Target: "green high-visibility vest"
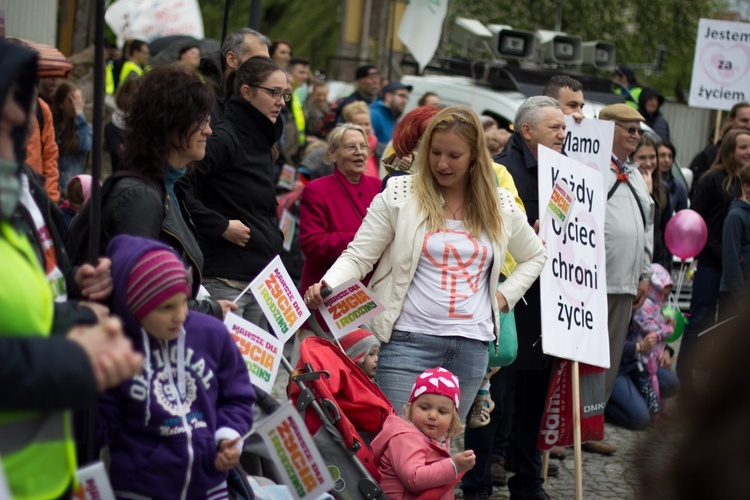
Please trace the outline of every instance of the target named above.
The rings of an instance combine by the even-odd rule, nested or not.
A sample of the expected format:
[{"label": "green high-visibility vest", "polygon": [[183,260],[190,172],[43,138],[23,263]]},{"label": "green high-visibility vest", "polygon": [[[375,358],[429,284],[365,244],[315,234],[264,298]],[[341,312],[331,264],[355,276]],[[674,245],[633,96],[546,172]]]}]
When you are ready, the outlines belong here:
[{"label": "green high-visibility vest", "polygon": [[[14,500],[38,500],[60,498],[75,481],[76,459],[69,412],[34,412],[6,411],[0,413],[0,455],[7,482]],[[50,336],[53,316],[53,299],[52,292],[35,254],[26,238],[14,230],[6,220],[0,226],[0,283],[13,285],[0,287],[0,336]]]},{"label": "green high-visibility vest", "polygon": [[305,128],[306,130],[303,108],[302,104],[299,98],[293,92],[291,99],[291,108],[295,123],[297,127],[299,136],[300,147],[304,147],[306,142],[306,137]]},{"label": "green high-visibility vest", "polygon": [[105,92],[109,95],[113,95],[115,92],[115,85],[113,68],[113,64],[109,61],[105,66]]},{"label": "green high-visibility vest", "polygon": [[135,72],[137,76],[142,76],[144,70],[140,66],[135,63],[128,60],[123,63],[121,70],[119,79],[118,86],[123,84],[126,79],[131,72]]}]

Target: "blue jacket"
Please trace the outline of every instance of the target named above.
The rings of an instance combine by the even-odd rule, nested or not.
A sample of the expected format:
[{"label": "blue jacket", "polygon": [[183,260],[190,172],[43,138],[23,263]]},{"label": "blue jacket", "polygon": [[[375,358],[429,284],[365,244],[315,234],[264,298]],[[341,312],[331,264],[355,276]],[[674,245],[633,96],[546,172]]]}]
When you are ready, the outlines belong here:
[{"label": "blue jacket", "polygon": [[747,295],[747,286],[750,281],[750,203],[742,199],[735,199],[730,206],[729,212],[724,222],[722,244],[722,273],[720,289],[723,292],[729,292],[736,303],[742,304]]},{"label": "blue jacket", "polygon": [[396,118],[394,117],[391,109],[384,104],[382,100],[378,100],[378,101],[370,105],[371,122],[375,135],[377,136],[378,142],[384,143],[388,143],[391,139],[396,122]]},{"label": "blue jacket", "polygon": [[[98,400],[97,443],[99,447],[109,445],[111,458],[110,479],[117,496],[123,493],[141,495],[157,499],[204,498],[225,493],[228,473],[217,471],[214,466],[218,441],[245,435],[253,424],[252,406],[256,399],[246,366],[226,327],[218,319],[189,310],[184,327],[184,345],[179,339],[164,341],[145,334],[125,304],[125,291],[129,274],[137,260],[148,251],[169,248],[156,241],[123,235],[113,239],[109,247],[114,285],[112,310],[124,320],[126,332],[135,348],[146,355],[143,372],[127,382],[101,395]],[[181,357],[185,365],[178,362]]]}]

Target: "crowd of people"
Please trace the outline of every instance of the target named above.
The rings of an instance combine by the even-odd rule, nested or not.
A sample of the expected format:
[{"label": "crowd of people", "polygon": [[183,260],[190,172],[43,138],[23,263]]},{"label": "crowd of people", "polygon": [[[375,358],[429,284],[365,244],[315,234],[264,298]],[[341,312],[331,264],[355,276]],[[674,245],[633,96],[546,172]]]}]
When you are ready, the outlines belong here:
[{"label": "crowd of people", "polygon": [[[463,106],[443,106],[438,95],[429,91],[406,113],[412,87],[383,79],[376,65],[356,68],[354,93],[329,103],[326,79],[311,74],[309,61],[295,56],[292,43],[245,28],[228,35],[217,54],[201,54],[199,45],[185,43],[175,63],[150,65],[149,43],[129,40],[120,59],[107,64],[107,89],[117,106],[103,132],[113,169],[101,187],[101,207],[91,205],[92,178],[86,174],[87,154],[95,147],[81,89],[71,80],[43,76],[38,56],[20,43],[0,40],[0,251],[2,255],[0,301],[1,384],[0,454],[11,491],[20,498],[61,498],[73,491],[76,462],[88,447],[109,449],[109,476],[118,497],[228,498],[228,471],[238,465],[259,392],[222,321],[229,311],[265,328],[264,311],[245,287],[276,256],[280,254],[311,311],[323,305],[323,290],[358,278],[378,297],[386,311],[340,340],[342,348],[379,388],[395,409],[371,444],[385,491],[392,498],[451,498],[459,480],[466,499],[490,498],[493,486],[508,486],[512,500],[547,499],[537,443],[554,358],[542,352],[539,276],[546,261],[544,243],[539,237],[539,145],[564,154],[565,114],[583,121],[584,88],[574,77],[558,75],[518,107],[511,131]],[[693,387],[710,370],[700,353],[713,341],[699,335],[717,321],[742,312],[750,260],[750,103],[736,104],[721,141],[695,157],[693,187],[674,174],[675,153],[657,90],[639,85],[631,68],[620,66],[615,76],[629,102],[603,107],[597,118],[615,123],[608,174],[605,238],[610,366],[604,376],[605,413],[610,420],[629,429],[646,429],[670,413],[665,400]],[[697,258],[689,323],[677,354],[669,344],[676,324],[661,312],[674,287],[673,259],[664,236],[670,217],[689,206],[705,219],[709,241]],[[490,365],[490,350],[501,337],[501,321],[513,312],[519,348],[514,362],[498,370]],[[90,212],[101,213],[99,248],[89,248]],[[293,362],[314,326],[305,325],[293,340]],[[617,449],[605,440],[583,445],[588,452],[611,454]],[[464,449],[451,454],[451,438],[464,431]],[[86,418],[96,425],[83,433]]]}]

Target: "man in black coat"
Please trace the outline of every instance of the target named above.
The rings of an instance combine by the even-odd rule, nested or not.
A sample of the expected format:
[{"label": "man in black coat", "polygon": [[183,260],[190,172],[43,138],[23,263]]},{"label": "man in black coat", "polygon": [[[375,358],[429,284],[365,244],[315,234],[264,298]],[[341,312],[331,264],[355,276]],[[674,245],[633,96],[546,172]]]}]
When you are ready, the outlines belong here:
[{"label": "man in black coat", "polygon": [[[541,313],[539,280],[525,293],[525,300],[518,303],[515,309],[518,339],[518,357],[510,367],[502,369],[515,372],[515,391],[511,440],[511,455],[518,470],[508,483],[511,500],[541,500],[550,498],[542,487],[543,482],[539,474],[541,466],[541,455],[537,449],[537,441],[548,388],[552,358],[543,354],[541,347]],[[528,99],[519,107],[514,122],[514,132],[505,151],[492,159],[506,167],[512,176],[525,207],[529,224],[538,230],[539,216],[537,148],[540,144],[562,153],[565,127],[564,116],[559,102],[551,97],[537,96]]]}]

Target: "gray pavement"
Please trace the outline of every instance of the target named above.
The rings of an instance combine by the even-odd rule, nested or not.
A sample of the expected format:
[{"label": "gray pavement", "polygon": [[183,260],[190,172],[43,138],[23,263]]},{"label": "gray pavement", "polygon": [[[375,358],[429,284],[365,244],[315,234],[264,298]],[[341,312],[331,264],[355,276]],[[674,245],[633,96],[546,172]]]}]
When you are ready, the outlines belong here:
[{"label": "gray pavement", "polygon": [[[647,432],[632,431],[606,423],[605,432],[605,441],[618,447],[617,452],[610,457],[582,451],[582,465],[583,499],[591,499],[624,500],[637,498],[637,481],[634,465],[638,457],[642,440],[646,438]],[[575,473],[573,447],[568,449],[568,455],[564,460],[550,459],[560,466],[559,478],[548,478],[544,488],[552,499],[575,499]],[[491,499],[509,499],[509,494],[507,487],[495,487]],[[456,498],[462,498],[460,487],[456,487]]]}]

